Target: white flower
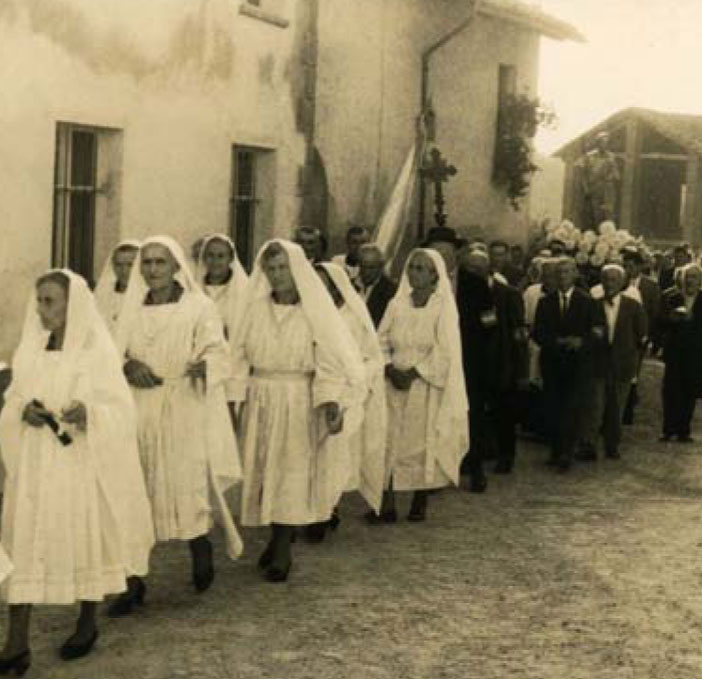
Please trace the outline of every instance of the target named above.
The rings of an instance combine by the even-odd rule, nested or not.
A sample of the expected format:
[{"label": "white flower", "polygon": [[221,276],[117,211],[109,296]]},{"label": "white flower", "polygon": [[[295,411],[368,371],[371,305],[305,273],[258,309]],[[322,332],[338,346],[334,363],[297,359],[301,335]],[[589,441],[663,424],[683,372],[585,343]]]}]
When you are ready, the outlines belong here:
[{"label": "white flower", "polygon": [[605,260],[604,257],[596,253],[592,255],[591,255],[589,260],[592,265],[598,267],[602,266],[603,265]]},{"label": "white flower", "polygon": [[571,237],[564,239],[564,243],[566,250],[571,251],[575,249],[576,245],[576,241]]},{"label": "white flower", "polygon": [[594,253],[603,260],[609,250],[609,244],[603,240],[599,240],[594,247]]},{"label": "white flower", "polygon": [[578,251],[587,254],[591,253],[593,243],[583,238],[578,244]]},{"label": "white flower", "polygon": [[581,250],[577,252],[575,256],[575,260],[578,265],[582,266],[587,264],[589,260],[588,253]]},{"label": "white flower", "polygon": [[560,225],[560,228],[567,230],[565,231],[570,231],[575,229],[575,226],[572,221],[571,221],[567,219],[563,219]]},{"label": "white flower", "polygon": [[605,235],[614,235],[616,232],[616,227],[614,222],[608,220],[601,223],[598,228],[600,234],[604,236]]}]

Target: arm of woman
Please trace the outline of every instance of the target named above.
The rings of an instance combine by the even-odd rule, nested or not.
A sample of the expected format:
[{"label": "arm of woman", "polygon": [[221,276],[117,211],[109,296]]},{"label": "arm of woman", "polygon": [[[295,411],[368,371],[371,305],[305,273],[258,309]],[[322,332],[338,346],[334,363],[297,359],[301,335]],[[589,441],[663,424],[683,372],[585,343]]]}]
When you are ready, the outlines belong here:
[{"label": "arm of woman", "polygon": [[434,321],[435,325],[434,330],[434,343],[427,355],[412,368],[408,372],[411,379],[421,378],[435,388],[444,388],[447,381],[450,362],[450,352],[446,338],[441,331],[441,325],[437,316]]},{"label": "arm of woman", "polygon": [[207,298],[195,328],[193,360],[188,366],[186,373],[194,382],[198,379],[204,380],[211,388],[228,380],[231,375],[231,358],[228,344],[225,338],[224,329],[216,307],[212,301]]}]

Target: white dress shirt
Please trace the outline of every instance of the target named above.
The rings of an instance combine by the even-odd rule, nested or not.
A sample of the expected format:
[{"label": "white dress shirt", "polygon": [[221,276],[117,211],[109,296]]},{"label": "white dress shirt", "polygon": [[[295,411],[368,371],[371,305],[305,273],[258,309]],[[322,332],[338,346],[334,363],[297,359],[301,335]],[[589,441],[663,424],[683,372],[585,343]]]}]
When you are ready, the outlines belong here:
[{"label": "white dress shirt", "polygon": [[607,325],[608,338],[609,344],[613,343],[614,336],[620,305],[620,294],[616,294],[610,301],[605,298],[603,302]]}]

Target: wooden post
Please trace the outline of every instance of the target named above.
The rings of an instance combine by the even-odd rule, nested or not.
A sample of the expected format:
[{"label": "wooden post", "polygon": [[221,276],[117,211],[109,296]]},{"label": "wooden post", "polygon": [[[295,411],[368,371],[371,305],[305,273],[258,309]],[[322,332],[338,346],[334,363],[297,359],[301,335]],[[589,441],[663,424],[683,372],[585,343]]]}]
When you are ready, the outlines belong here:
[{"label": "wooden post", "polygon": [[638,232],[637,223],[638,218],[639,158],[641,147],[641,138],[639,121],[635,118],[630,118],[626,123],[626,142],[624,160],[624,168],[621,182],[619,228],[628,230],[633,233]]},{"label": "wooden post", "polygon": [[688,157],[686,168],[686,197],[685,212],[683,218],[682,231],[683,239],[693,245],[699,245],[702,241],[702,166],[700,157],[692,152]]}]

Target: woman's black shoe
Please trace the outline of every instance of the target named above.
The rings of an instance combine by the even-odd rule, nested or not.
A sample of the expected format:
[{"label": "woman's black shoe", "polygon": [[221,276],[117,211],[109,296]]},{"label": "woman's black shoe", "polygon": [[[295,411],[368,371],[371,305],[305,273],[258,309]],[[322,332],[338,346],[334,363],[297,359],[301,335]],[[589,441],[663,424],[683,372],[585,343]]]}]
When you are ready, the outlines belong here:
[{"label": "woman's black shoe", "polygon": [[422,522],[426,520],[427,498],[426,494],[418,497],[416,496],[413,498],[408,516],[408,521],[413,522]]},{"label": "woman's black shoe", "polygon": [[309,524],[304,528],[304,536],[307,543],[316,544],[323,542],[325,538],[327,529],[330,523],[328,520],[324,522],[320,522]]},{"label": "woman's black shoe", "polygon": [[270,565],[266,570],[264,576],[267,581],[273,583],[279,583],[286,582],[292,565],[292,560],[289,560],[285,566],[281,567],[277,565]]},{"label": "woman's black shoe", "polygon": [[146,589],[144,582],[140,579],[136,579],[136,584],[132,587],[130,586],[126,592],[121,593],[113,603],[109,606],[107,616],[114,618],[123,617],[132,613],[133,609],[137,606],[143,606]]},{"label": "woman's black shoe", "polygon": [[202,593],[209,589],[214,579],[213,553],[212,544],[206,536],[201,536],[194,539],[189,542],[193,564],[193,583],[197,592]]},{"label": "woman's black shoe", "polygon": [[8,659],[0,659],[0,675],[5,676],[11,674],[15,676],[23,676],[29,668],[31,664],[31,649],[26,649],[26,650]]},{"label": "woman's black shoe", "polygon": [[260,556],[258,562],[258,568],[264,570],[268,568],[271,564],[273,560],[274,552],[273,547],[273,543],[269,542],[265,549]]},{"label": "woman's black shoe", "polygon": [[77,659],[86,656],[92,649],[98,637],[98,632],[96,629],[89,640],[80,644],[71,642],[75,635],[72,635],[60,649],[60,656],[62,659],[67,661]]},{"label": "woman's black shoe", "polygon": [[336,531],[341,522],[340,515],[337,507],[333,509],[332,515],[328,523],[329,527],[331,531]]},{"label": "woman's black shoe", "polygon": [[382,512],[379,514],[372,510],[368,511],[364,516],[365,520],[371,525],[377,525],[395,523],[397,522],[397,514],[395,509]]}]

